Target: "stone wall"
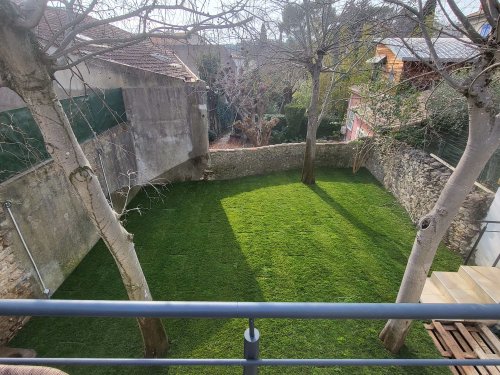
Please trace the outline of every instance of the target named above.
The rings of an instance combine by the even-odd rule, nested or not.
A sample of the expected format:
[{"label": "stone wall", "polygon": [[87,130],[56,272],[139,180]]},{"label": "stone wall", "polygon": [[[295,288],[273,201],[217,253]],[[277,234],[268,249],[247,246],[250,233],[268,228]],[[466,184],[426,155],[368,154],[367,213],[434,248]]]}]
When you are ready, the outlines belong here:
[{"label": "stone wall", "polygon": [[[119,192],[129,185],[129,171],[131,185],[143,185],[152,181],[157,182],[201,179],[208,157],[208,136],[204,90],[197,84],[186,84],[166,87],[123,89],[129,123],[116,126],[99,135],[97,139],[85,142],[82,146],[106,193],[103,169],[112,195],[115,209],[119,209],[125,203]],[[0,184],[0,204],[9,200],[12,204],[11,210],[38,267],[46,286],[53,293],[95,244],[99,237],[82,206],[65,177],[52,161],[46,161]],[[0,210],[0,298],[15,298],[42,297],[42,290],[33,267],[10,218]],[[0,345],[8,340],[20,324],[20,320],[0,317]],[[102,169],[97,149],[101,149]]]},{"label": "stone wall", "polygon": [[[372,151],[365,162],[365,166],[387,190],[391,192],[408,213],[415,224],[426,213],[432,208],[451,173],[448,168],[424,152],[397,142],[389,146],[374,143]],[[304,143],[274,145],[256,148],[247,148],[223,150],[211,150],[208,174],[208,179],[229,179],[301,168],[305,149]],[[464,255],[470,250],[474,238],[481,228],[476,221],[484,218],[493,199],[493,195],[475,187],[467,198],[444,239],[445,243],[452,249]],[[319,143],[317,147],[317,156],[316,165],[342,168],[352,167],[355,147],[352,143]]]},{"label": "stone wall", "polygon": [[[36,282],[23,266],[23,262],[18,261],[18,256],[12,246],[12,224],[8,221],[3,207],[0,207],[0,298],[4,299],[17,298],[31,298],[35,296],[32,289],[32,285]],[[0,317],[0,342],[7,341],[14,336],[17,330],[22,326],[26,319],[25,317]],[[27,257],[21,254],[22,258],[27,262]]]},{"label": "stone wall", "polygon": [[[387,190],[391,192],[408,213],[412,220],[417,223],[419,219],[431,209],[437,200],[442,189],[451,174],[450,169],[424,152],[407,146],[398,142],[387,145],[374,142],[372,151],[365,164],[366,168],[382,183]],[[467,254],[471,247],[473,238],[478,234],[480,227],[475,221],[483,219],[493,199],[493,195],[475,187],[465,201],[447,233],[444,240],[449,247],[462,255]]]},{"label": "stone wall", "polygon": [[[284,144],[274,145],[255,148],[246,148],[222,150],[210,150],[209,173],[208,178],[217,180],[222,179],[230,179],[252,175],[257,175],[293,169],[298,169],[302,167],[303,160],[305,149],[305,143],[288,143]],[[354,151],[353,146],[343,142],[338,143],[318,143],[316,154],[316,166],[328,166],[342,168],[352,167]]]}]

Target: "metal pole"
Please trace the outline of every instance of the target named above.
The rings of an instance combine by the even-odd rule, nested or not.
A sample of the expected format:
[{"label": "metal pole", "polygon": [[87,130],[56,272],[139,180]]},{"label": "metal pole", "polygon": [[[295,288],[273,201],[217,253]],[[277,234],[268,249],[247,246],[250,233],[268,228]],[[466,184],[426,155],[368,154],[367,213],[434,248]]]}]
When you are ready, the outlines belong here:
[{"label": "metal pole", "polygon": [[[255,328],[254,323],[254,319],[250,317],[249,322],[249,328],[246,329],[244,333],[244,358],[247,360],[257,360],[259,356],[259,345],[260,335],[259,331]],[[252,364],[254,365],[243,366],[243,375],[257,375],[259,371],[258,365]]]},{"label": "metal pole", "polygon": [[496,267],[498,263],[500,260],[500,254],[499,254],[493,264],[492,267]]},{"label": "metal pole", "polygon": [[476,248],[485,232],[488,225],[488,223],[487,222],[481,230],[478,237],[475,242],[469,253],[466,258],[464,264],[467,265],[472,255],[476,249]]},{"label": "metal pole", "polygon": [[346,358],[340,359],[331,358],[319,359],[309,358],[299,359],[295,358],[246,360],[245,359],[223,358],[206,358],[202,359],[192,358],[144,359],[146,358],[45,358],[41,357],[29,358],[0,358],[0,364],[37,365],[41,365],[56,366],[60,365],[99,366],[245,366],[245,367],[254,365],[263,366],[336,366],[500,366],[500,359],[450,359],[446,358],[436,359],[407,359],[403,358],[385,359]]},{"label": "metal pole", "polygon": [[96,148],[98,157],[102,172],[103,172],[103,176],[105,183],[109,199],[111,208],[114,210],[114,208],[108,182],[107,179],[105,170],[101,156],[101,150],[98,148]]},{"label": "metal pole", "polygon": [[448,304],[436,303],[430,304],[408,303],[315,303],[265,302],[193,302],[130,301],[76,300],[5,299],[0,299],[0,316],[14,316],[18,315],[43,316],[117,317],[152,317],[175,318],[264,318],[313,319],[430,319],[465,319],[500,320],[500,304]]},{"label": "metal pole", "polygon": [[11,219],[19,236],[24,247],[28,255],[37,275],[41,285],[43,294],[45,294],[48,298],[50,295],[50,290],[46,286],[44,282],[37,266],[24,238],[16,221],[11,210],[12,204],[9,200],[4,203],[4,206],[8,212]]}]

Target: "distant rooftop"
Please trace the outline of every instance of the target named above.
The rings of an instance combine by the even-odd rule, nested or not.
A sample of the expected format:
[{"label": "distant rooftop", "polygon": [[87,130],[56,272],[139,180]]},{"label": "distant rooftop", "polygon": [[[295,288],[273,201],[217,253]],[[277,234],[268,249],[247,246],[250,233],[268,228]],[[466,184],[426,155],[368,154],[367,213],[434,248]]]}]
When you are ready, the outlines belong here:
[{"label": "distant rooftop", "polygon": [[[379,41],[378,43],[386,45],[401,61],[409,61],[431,60],[429,49],[424,38],[386,38]],[[477,55],[478,51],[472,46],[468,40],[452,38],[438,38],[433,40],[433,44],[437,54],[441,62],[458,62],[470,59]]]},{"label": "distant rooftop", "polygon": [[[155,46],[148,38],[136,44],[104,53],[100,55],[96,58],[121,64],[188,81],[196,80],[197,78],[180,60],[173,51],[163,46]],[[60,8],[48,7],[44,16],[35,30],[35,32],[42,42],[49,42],[53,37],[67,22],[65,9]],[[77,40],[85,41],[96,40],[106,38],[131,38],[133,34],[110,24],[103,24],[84,31],[76,36]],[[97,51],[109,47],[108,45],[104,45],[96,43],[81,48],[80,53],[83,54]],[[87,16],[82,22],[89,23],[97,21],[96,19]],[[57,41],[61,41],[60,37]]]}]

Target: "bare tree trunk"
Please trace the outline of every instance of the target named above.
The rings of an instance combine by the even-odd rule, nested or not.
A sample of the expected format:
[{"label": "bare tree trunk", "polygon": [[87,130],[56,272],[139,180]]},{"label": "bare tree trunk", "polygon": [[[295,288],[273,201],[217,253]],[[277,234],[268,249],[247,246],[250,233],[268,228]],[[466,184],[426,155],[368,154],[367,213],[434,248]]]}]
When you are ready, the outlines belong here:
[{"label": "bare tree trunk", "polygon": [[301,181],[305,184],[311,185],[315,183],[314,166],[316,147],[316,137],[318,125],[318,112],[319,106],[320,84],[321,61],[317,64],[310,70],[312,79],[312,92],[310,104],[308,110],[308,118],[306,140],[306,146],[303,165]]},{"label": "bare tree trunk", "polygon": [[[57,166],[61,168],[81,200],[84,207],[115,260],[128,295],[131,300],[151,301],[152,297],[134,249],[133,236],[123,228],[116,213],[110,207],[98,180],[76,138],[72,130],[67,117],[54,91],[52,80],[48,67],[51,62],[39,50],[38,43],[30,32],[13,28],[0,17],[0,71],[1,79],[10,88],[20,95],[26,103],[42,133],[47,150]],[[158,357],[164,355],[168,349],[168,340],[161,320],[156,318],[137,318],[144,341],[145,357]]]},{"label": "bare tree trunk", "polygon": [[[419,228],[397,297],[396,303],[418,303],[427,277],[439,244],[469,192],[472,190],[475,181],[491,156],[500,145],[500,118],[491,108],[487,109],[476,106],[473,100],[469,100],[469,136],[466,148],[457,167],[445,185],[435,205],[430,212],[419,221]],[[398,352],[403,345],[412,320],[389,320],[380,334],[381,339],[387,349],[394,353]]]}]

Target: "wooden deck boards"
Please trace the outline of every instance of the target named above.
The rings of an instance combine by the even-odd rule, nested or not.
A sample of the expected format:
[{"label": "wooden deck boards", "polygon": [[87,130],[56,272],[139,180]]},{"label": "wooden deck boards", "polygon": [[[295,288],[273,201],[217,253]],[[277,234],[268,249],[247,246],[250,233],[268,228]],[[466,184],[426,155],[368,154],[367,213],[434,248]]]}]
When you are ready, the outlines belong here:
[{"label": "wooden deck boards", "polygon": [[[500,358],[500,340],[484,324],[471,322],[432,321],[430,324],[423,324],[441,355],[446,358],[467,359],[477,358],[482,359],[487,359]],[[453,374],[460,375],[500,375],[500,366],[453,366],[449,368]]]}]

